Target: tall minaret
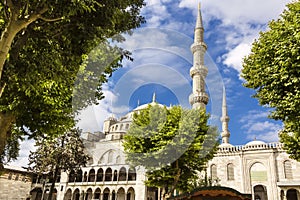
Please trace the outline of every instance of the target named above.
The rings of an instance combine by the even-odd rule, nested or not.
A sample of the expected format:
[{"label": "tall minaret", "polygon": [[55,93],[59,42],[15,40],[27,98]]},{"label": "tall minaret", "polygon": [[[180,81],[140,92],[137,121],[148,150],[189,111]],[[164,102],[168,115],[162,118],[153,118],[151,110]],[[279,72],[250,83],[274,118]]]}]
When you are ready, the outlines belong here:
[{"label": "tall minaret", "polygon": [[204,55],[207,49],[207,47],[203,39],[204,30],[203,25],[201,11],[200,6],[200,2],[198,8],[198,13],[195,30],[194,33],[194,42],[191,46],[191,50],[193,54],[193,65],[191,69],[190,70],[190,76],[192,77],[193,83],[193,89],[192,93],[189,98],[190,103],[192,106],[192,108],[200,108],[205,109],[206,105],[208,102],[209,98],[206,92],[205,91],[205,79],[207,75],[208,71],[207,67],[204,64]]},{"label": "tall minaret", "polygon": [[227,113],[226,95],[225,87],[223,89],[223,93],[222,110],[222,115],[221,119],[222,125],[222,134],[221,132],[222,139],[222,143],[225,144],[229,144],[229,141],[230,133],[228,129],[228,123],[230,118],[229,117]]}]

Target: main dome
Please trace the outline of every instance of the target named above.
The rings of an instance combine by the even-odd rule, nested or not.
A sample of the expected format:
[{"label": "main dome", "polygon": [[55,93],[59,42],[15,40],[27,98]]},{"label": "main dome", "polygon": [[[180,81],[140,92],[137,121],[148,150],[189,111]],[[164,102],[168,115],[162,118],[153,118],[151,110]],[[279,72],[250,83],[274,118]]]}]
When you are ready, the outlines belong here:
[{"label": "main dome", "polygon": [[265,142],[257,140],[254,140],[249,142],[244,146],[260,145],[267,144]]}]

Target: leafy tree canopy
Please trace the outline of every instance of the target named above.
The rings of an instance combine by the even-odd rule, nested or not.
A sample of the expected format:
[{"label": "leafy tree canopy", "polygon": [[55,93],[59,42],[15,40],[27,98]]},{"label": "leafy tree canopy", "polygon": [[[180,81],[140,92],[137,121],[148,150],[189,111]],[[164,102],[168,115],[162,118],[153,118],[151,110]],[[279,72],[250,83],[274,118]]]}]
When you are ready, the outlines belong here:
[{"label": "leafy tree canopy", "polygon": [[146,109],[134,114],[133,121],[130,128],[125,136],[123,145],[125,150],[127,160],[134,166],[144,166],[147,171],[147,178],[146,185],[163,188],[166,197],[173,193],[175,189],[183,192],[188,191],[192,188],[199,177],[199,172],[206,168],[207,161],[211,159],[216,149],[217,142],[216,139],[218,134],[215,128],[210,128],[207,124],[208,115],[202,110],[196,109],[190,110],[184,109],[179,106],[174,106],[170,108],[162,107],[156,105],[150,106]]},{"label": "leafy tree canopy", "polygon": [[37,148],[35,152],[31,152],[29,158],[29,169],[39,174],[47,174],[52,182],[52,186],[50,192],[52,194],[54,187],[56,181],[61,170],[68,171],[87,165],[86,164],[90,157],[85,153],[84,148],[83,142],[80,138],[80,131],[77,129],[72,129],[71,131],[58,137],[54,138],[42,138],[35,143]]},{"label": "leafy tree canopy", "polygon": [[[93,102],[104,97],[101,91],[101,84],[107,81],[108,76],[115,70],[121,66],[120,62],[125,57],[129,58],[129,53],[117,47],[110,46],[107,39],[112,37],[116,40],[123,41],[123,37],[115,37],[116,35],[138,27],[145,20],[140,15],[140,9],[144,4],[143,0],[84,0],[80,1],[66,0],[57,1],[49,0],[9,0],[0,2],[0,29],[1,33],[0,50],[0,156],[4,153],[4,147],[14,128],[35,138],[41,135],[54,135],[65,132],[74,126],[74,105],[76,110],[80,109]],[[83,91],[88,92],[89,95],[79,94]],[[89,87],[91,80],[93,84],[94,88]],[[91,64],[94,68],[87,68]],[[96,48],[99,44],[100,48]]]},{"label": "leafy tree canopy", "polygon": [[280,133],[281,141],[284,143],[288,153],[290,153],[292,158],[300,161],[300,74],[300,1],[298,0],[287,5],[287,9],[283,12],[280,19],[269,22],[269,30],[261,33],[259,39],[254,42],[252,48],[251,53],[244,60],[242,73],[242,77],[246,80],[245,86],[256,90],[254,97],[258,99],[260,104],[274,109],[270,117],[277,120],[282,120],[284,123],[284,130]]}]

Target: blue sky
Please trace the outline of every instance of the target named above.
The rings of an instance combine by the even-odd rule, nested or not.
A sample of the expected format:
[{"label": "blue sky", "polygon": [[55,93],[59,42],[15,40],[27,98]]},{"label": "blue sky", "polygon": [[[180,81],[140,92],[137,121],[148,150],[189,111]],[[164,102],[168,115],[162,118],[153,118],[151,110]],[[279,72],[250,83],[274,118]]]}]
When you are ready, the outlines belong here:
[{"label": "blue sky", "polygon": [[[155,91],[159,103],[170,105],[178,104],[189,108],[188,97],[191,91],[191,79],[189,75],[189,70],[192,65],[192,55],[190,51],[190,46],[193,41],[194,28],[197,14],[198,1],[190,0],[173,1],[169,0],[148,0],[147,5],[143,10],[143,14],[148,22],[134,32],[132,36],[128,36],[126,42],[121,46],[132,51],[134,62],[125,62],[123,68],[114,73],[110,81],[104,88],[105,93],[107,98],[98,105],[90,108],[81,116],[82,121],[78,124],[86,131],[102,130],[101,124],[106,117],[113,114],[117,117],[121,116],[138,105],[138,101],[140,104],[149,103],[152,99],[152,95]],[[267,23],[272,19],[277,19],[284,9],[288,0],[275,1],[271,0],[260,1],[256,0],[201,0],[201,8],[205,31],[204,39],[208,47],[205,63],[209,71],[206,81],[207,85],[207,91],[210,96],[210,102],[207,107],[207,111],[212,115],[211,124],[220,125],[219,118],[221,114],[222,87],[226,86],[228,113],[230,118],[229,127],[231,134],[230,142],[235,145],[244,144],[254,139],[270,142],[278,141],[278,132],[281,128],[281,123],[267,118],[269,110],[259,105],[257,100],[251,97],[255,91],[242,86],[243,80],[239,77],[242,66],[242,58],[250,52],[251,43],[259,36],[259,32],[267,30]]]},{"label": "blue sky", "polygon": [[[130,36],[126,36],[126,41],[120,46],[132,52],[133,62],[125,61],[123,68],[115,72],[107,84],[102,87],[106,98],[96,106],[91,106],[81,113],[78,126],[85,131],[102,131],[102,124],[105,119],[112,115],[120,117],[140,104],[152,102],[152,95],[155,91],[157,101],[168,106],[176,104],[189,108],[188,96],[191,92],[191,79],[189,75],[189,70],[192,65],[192,54],[189,49],[193,41],[194,29],[196,20],[198,1],[194,0],[146,0],[147,5],[142,9],[142,14],[146,19],[147,23],[137,30]],[[207,85],[207,91],[211,97],[207,109],[212,115],[210,123],[220,126],[219,118],[221,114],[222,86],[226,87],[228,112],[230,118],[229,127],[231,133],[230,144],[241,145],[255,139],[271,142],[278,141],[278,132],[281,128],[281,123],[267,118],[269,109],[261,107],[256,99],[252,98],[254,91],[242,86],[243,80],[239,77],[242,66],[242,58],[250,52],[251,43],[259,36],[259,32],[267,30],[267,23],[272,19],[277,19],[284,9],[289,0],[263,0],[201,0],[201,7],[205,31],[204,38],[208,48],[205,58],[205,63],[209,71],[206,81]],[[26,141],[22,143],[20,159],[12,164],[21,165],[26,163],[28,152],[33,146],[32,142]]]}]

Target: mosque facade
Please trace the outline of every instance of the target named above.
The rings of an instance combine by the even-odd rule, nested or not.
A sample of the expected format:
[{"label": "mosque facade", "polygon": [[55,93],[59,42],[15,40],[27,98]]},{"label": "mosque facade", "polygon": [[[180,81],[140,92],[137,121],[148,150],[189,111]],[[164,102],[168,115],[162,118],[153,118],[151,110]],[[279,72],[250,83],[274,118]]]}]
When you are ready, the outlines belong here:
[{"label": "mosque facade", "polygon": [[[141,105],[123,117],[118,119],[111,117],[104,121],[103,128],[103,132],[93,133],[83,133],[83,137],[87,151],[92,157],[88,165],[82,168],[78,171],[62,172],[60,180],[56,185],[56,197],[60,200],[89,200],[93,199],[106,200],[154,200],[159,199],[159,189],[147,187],[143,184],[146,179],[145,170],[143,167],[132,167],[126,162],[122,144],[122,140],[130,126],[132,120],[133,114],[147,107],[147,105]],[[252,194],[252,199],[257,200],[300,200],[300,164],[294,160],[290,159],[288,154],[283,149],[281,143],[265,143],[261,141],[253,141],[241,146],[234,146],[229,143],[230,135],[228,128],[229,118],[227,114],[226,99],[225,89],[223,96],[222,116],[221,118],[222,124],[222,143],[214,157],[208,164],[207,169],[207,173],[211,180],[213,185],[218,185],[230,187],[237,190],[242,193],[247,193]],[[204,32],[200,7],[199,9],[195,29],[194,42],[191,47],[193,58],[193,65],[190,70],[193,86],[192,93],[189,98],[192,108],[205,108],[209,98],[205,90],[205,78],[208,72],[207,68],[204,64],[204,56],[207,47],[203,39]],[[150,104],[155,104],[155,100]]]}]

